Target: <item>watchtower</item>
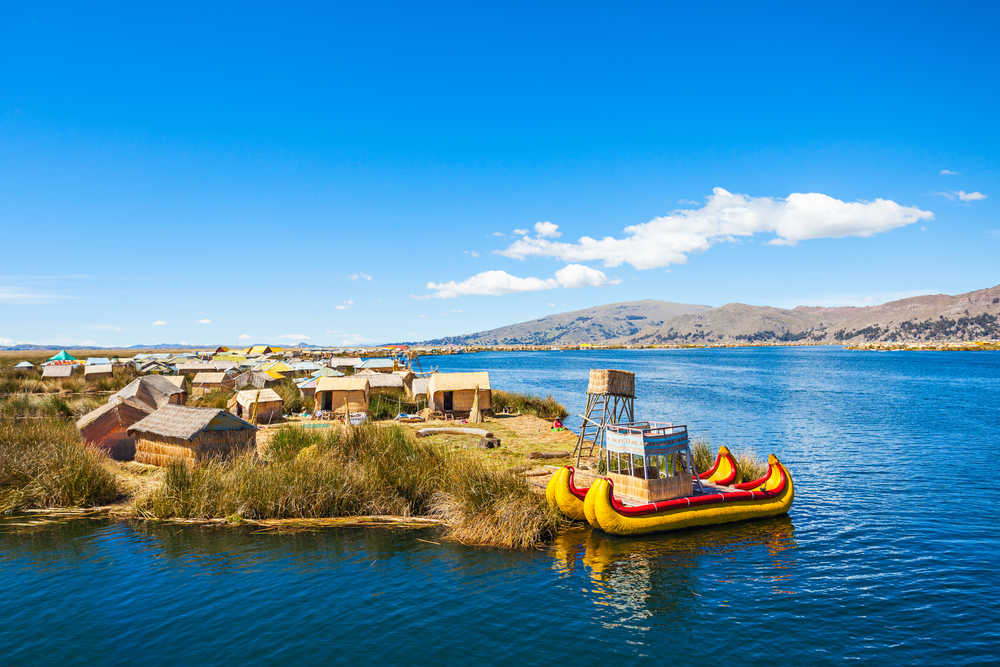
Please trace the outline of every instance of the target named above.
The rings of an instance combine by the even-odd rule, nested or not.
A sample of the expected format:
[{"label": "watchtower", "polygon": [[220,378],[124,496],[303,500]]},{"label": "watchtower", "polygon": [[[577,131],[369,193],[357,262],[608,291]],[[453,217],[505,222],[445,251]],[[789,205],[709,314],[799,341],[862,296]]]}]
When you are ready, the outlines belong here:
[{"label": "watchtower", "polygon": [[604,448],[605,426],[622,423],[634,422],[635,373],[620,370],[604,369],[590,369],[585,415],[581,415],[583,421],[574,452],[578,467],[583,456],[592,456],[595,447]]}]

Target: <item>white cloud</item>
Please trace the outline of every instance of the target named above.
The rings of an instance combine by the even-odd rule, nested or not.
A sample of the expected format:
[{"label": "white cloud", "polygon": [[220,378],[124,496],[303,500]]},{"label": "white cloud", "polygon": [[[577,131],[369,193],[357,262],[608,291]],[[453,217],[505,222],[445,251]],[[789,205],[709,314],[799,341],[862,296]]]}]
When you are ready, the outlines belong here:
[{"label": "white cloud", "polygon": [[555,279],[561,287],[567,288],[596,287],[604,286],[610,284],[617,284],[621,282],[620,280],[609,280],[603,272],[580,264],[570,264],[559,270],[555,274]]},{"label": "white cloud", "polygon": [[0,345],[7,346],[12,346],[18,343],[12,339],[7,338],[3,337],[0,337]]},{"label": "white cloud", "polygon": [[151,326],[157,327],[164,326],[168,323],[167,322],[163,320],[157,320],[151,323],[153,324]]},{"label": "white cloud", "polygon": [[955,194],[960,200],[964,202],[979,201],[987,199],[987,195],[977,191],[971,192],[967,192],[960,190],[955,192]]},{"label": "white cloud", "polygon": [[516,241],[499,254],[520,259],[532,256],[551,257],[570,262],[601,261],[606,266],[618,266],[627,263],[638,269],[659,268],[686,261],[688,254],[706,250],[714,244],[764,233],[777,235],[769,243],[791,245],[803,240],[852,236],[866,237],[933,217],[933,213],[914,207],[906,207],[882,198],[871,202],[845,202],[821,193],[794,193],[782,199],[734,194],[716,187],[702,208],[677,210],[648,222],[626,227],[624,238],[607,237],[600,239],[584,236],[573,243],[559,242],[537,237],[526,237]]},{"label": "white cloud", "polygon": [[516,229],[512,230],[515,235],[518,235],[525,236],[529,234],[529,230],[521,228],[514,228]]},{"label": "white cloud", "polygon": [[67,296],[49,293],[37,292],[29,288],[11,287],[0,287],[0,303],[37,303],[61,300],[69,298]]},{"label": "white cloud", "polygon": [[947,176],[955,176],[959,175],[959,172],[949,169],[941,169],[939,173],[940,175]]},{"label": "white cloud", "polygon": [[244,333],[245,334],[240,334],[238,337],[239,340],[248,340],[252,339],[252,336],[248,334]]},{"label": "white cloud", "polygon": [[478,258],[481,254],[477,251],[473,250],[466,250],[462,253],[469,255],[474,258]]},{"label": "white cloud", "polygon": [[497,237],[505,237],[506,235],[505,233],[497,231],[496,231],[492,233],[492,236]]},{"label": "white cloud", "polygon": [[338,310],[345,310],[351,307],[354,303],[354,300],[349,299],[340,304],[339,304],[334,307]]},{"label": "white cloud", "polygon": [[203,325],[207,325],[212,323],[212,319],[203,318],[205,319],[200,319],[199,318],[198,323]]},{"label": "white cloud", "polygon": [[534,226],[534,230],[537,236],[541,238],[556,238],[561,236],[561,232],[558,231],[558,225],[551,222],[546,221],[542,222],[536,222]]},{"label": "white cloud", "polygon": [[353,281],[361,280],[370,281],[372,280],[372,276],[362,272],[357,273],[349,274],[349,278]]},{"label": "white cloud", "polygon": [[609,280],[603,272],[578,264],[571,264],[556,272],[553,278],[543,279],[535,277],[518,277],[501,270],[484,271],[463,281],[451,281],[442,283],[428,282],[426,287],[434,292],[431,296],[438,298],[451,298],[470,295],[493,296],[514,293],[538,291],[559,288],[575,288],[587,286],[596,287],[621,282],[616,280]]},{"label": "white cloud", "polygon": [[296,341],[306,341],[310,339],[310,336],[302,334],[283,334],[278,337],[285,340]]}]

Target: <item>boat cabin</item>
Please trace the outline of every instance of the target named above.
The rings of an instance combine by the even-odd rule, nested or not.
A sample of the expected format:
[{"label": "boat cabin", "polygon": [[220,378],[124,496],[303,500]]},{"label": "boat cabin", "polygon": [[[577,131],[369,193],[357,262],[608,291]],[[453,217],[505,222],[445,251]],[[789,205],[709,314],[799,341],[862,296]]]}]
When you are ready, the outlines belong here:
[{"label": "boat cabin", "polygon": [[689,445],[687,426],[661,422],[631,422],[606,426],[604,461],[608,477],[613,481],[615,495],[637,503],[648,503],[693,495],[695,484],[700,488]]}]

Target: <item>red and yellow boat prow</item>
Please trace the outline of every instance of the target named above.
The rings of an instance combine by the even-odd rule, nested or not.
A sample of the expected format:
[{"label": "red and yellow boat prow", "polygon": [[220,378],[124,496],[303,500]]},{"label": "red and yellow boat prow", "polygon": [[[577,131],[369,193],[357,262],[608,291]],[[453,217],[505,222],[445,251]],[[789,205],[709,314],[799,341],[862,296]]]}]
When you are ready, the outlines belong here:
[{"label": "red and yellow boat prow", "polygon": [[716,460],[711,468],[704,472],[699,474],[699,478],[714,484],[726,486],[737,484],[742,481],[740,472],[735,460],[728,448],[723,445],[719,449]]},{"label": "red and yellow boat prow", "polygon": [[758,480],[736,485],[733,490],[679,498],[634,506],[624,505],[614,497],[612,481],[600,478],[591,486],[584,500],[584,515],[591,526],[616,535],[634,535],[783,515],[788,512],[794,497],[794,486],[790,473],[773,454],[768,457],[769,466],[767,474]]},{"label": "red and yellow boat prow", "polygon": [[546,487],[546,498],[550,507],[557,509],[569,518],[581,521],[585,520],[584,509],[584,500],[589,489],[576,487],[574,483],[575,469],[571,466],[565,466],[555,472]]}]

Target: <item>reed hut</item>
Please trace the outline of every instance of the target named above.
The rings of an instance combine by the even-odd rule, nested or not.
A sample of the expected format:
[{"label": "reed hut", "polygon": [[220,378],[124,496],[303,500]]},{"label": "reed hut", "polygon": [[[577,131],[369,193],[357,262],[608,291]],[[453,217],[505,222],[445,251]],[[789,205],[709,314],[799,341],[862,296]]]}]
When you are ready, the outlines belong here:
[{"label": "reed hut", "polygon": [[113,367],[110,363],[106,364],[88,364],[84,368],[84,378],[87,380],[95,380],[113,377]]},{"label": "reed hut", "polygon": [[114,459],[122,461],[133,460],[135,453],[135,443],[133,438],[127,435],[127,429],[152,413],[154,409],[144,403],[134,399],[121,400],[113,397],[111,401],[89,412],[76,421],[76,425],[84,442],[88,445],[102,450]]},{"label": "reed hut", "polygon": [[403,398],[406,394],[406,388],[402,377],[394,373],[382,373],[367,371],[355,377],[362,377],[368,380],[371,395],[380,395],[395,398]]},{"label": "reed hut", "polygon": [[21,361],[14,366],[14,369],[20,371],[29,371],[34,369],[34,365],[30,362],[26,361]]},{"label": "reed hut", "polygon": [[186,392],[186,380],[185,376],[181,375],[172,375],[168,376],[159,376],[175,385],[178,388]]},{"label": "reed hut", "polygon": [[231,413],[254,424],[264,423],[268,424],[281,419],[283,410],[283,401],[280,395],[272,389],[266,388],[262,389],[250,389],[239,391],[229,400],[227,407]]},{"label": "reed hut", "polygon": [[108,400],[136,400],[148,406],[151,410],[155,410],[165,405],[172,404],[181,405],[186,402],[187,394],[183,387],[179,387],[166,376],[152,375],[135,379],[115,394]]},{"label": "reed hut", "polygon": [[381,373],[392,373],[395,368],[395,361],[389,357],[380,357],[378,358],[372,358],[364,360],[360,367],[360,370],[370,370]]},{"label": "reed hut", "polygon": [[221,409],[166,405],[128,428],[126,434],[135,439],[135,460],[144,463],[164,466],[175,462],[194,463],[217,457],[227,457],[254,447],[256,443],[256,426]]},{"label": "reed hut", "polygon": [[141,375],[173,375],[177,374],[177,367],[161,360],[137,361],[137,372]]},{"label": "reed hut", "polygon": [[193,396],[201,396],[212,391],[225,390],[232,390],[235,383],[234,376],[228,374],[224,372],[200,372],[194,376],[191,383]]},{"label": "reed hut", "polygon": [[429,378],[414,378],[411,387],[412,394],[415,399],[422,397],[426,399],[428,392]]},{"label": "reed hut", "polygon": [[315,377],[306,378],[296,381],[296,385],[303,397],[312,398],[315,396],[316,387],[319,381],[322,376],[313,376]]},{"label": "reed hut", "polygon": [[219,371],[213,363],[202,361],[187,361],[177,365],[177,372],[187,377],[193,377],[199,373],[206,372],[215,372]]},{"label": "reed hut", "polygon": [[323,377],[318,380],[315,391],[316,411],[332,412],[336,414],[343,414],[346,407],[351,413],[360,412],[367,413],[370,394],[370,386],[368,376],[360,375],[356,376],[334,377]]},{"label": "reed hut", "polygon": [[474,405],[477,392],[479,400],[478,407],[483,414],[491,414],[491,391],[489,375],[486,371],[476,372],[437,373],[431,375],[428,385],[428,401],[430,409],[435,412],[458,417],[468,417]]},{"label": "reed hut", "polygon": [[358,357],[332,357],[329,361],[329,366],[334,369],[346,374],[355,373],[362,365],[364,363],[362,359]]},{"label": "reed hut", "polygon": [[60,381],[70,379],[76,367],[76,364],[44,364],[42,371],[42,379],[48,379]]}]

